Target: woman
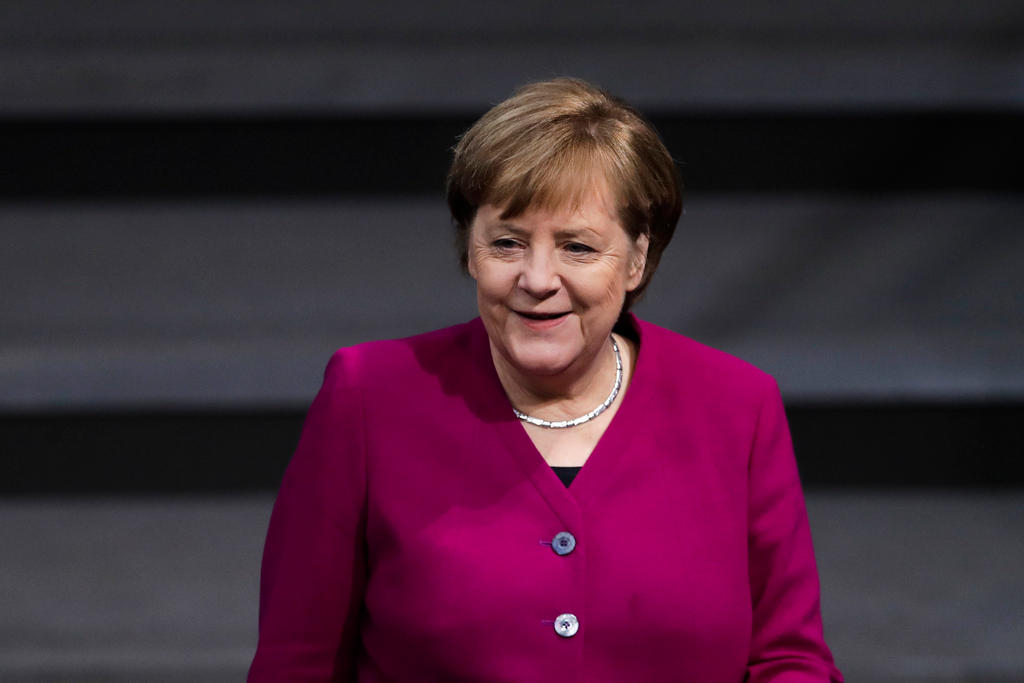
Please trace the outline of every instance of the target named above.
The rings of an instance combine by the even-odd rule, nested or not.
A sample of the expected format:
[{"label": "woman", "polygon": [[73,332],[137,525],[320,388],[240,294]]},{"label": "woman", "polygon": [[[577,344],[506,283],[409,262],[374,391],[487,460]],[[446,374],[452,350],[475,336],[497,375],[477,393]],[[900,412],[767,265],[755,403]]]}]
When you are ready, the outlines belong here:
[{"label": "woman", "polygon": [[578,80],[559,79],[527,86],[485,114],[457,144],[447,193],[463,263],[476,282],[480,317],[468,323],[404,340],[367,343],[338,351],[329,364],[273,511],[263,560],[259,644],[248,680],[696,681],[842,681],[822,636],[818,583],[805,511],[781,402],[773,379],[744,363],[628,314],[649,281],[680,217],[681,199],[675,164],[650,126],[626,104]]}]

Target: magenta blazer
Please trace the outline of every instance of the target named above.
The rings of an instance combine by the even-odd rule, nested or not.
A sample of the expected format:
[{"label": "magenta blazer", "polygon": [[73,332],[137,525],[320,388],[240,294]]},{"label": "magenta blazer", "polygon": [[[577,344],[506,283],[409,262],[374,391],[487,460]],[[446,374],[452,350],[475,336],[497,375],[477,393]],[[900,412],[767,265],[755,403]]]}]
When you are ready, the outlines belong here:
[{"label": "magenta blazer", "polygon": [[332,357],[273,510],[262,565],[259,640],[248,681],[686,681],[704,683],[843,681],[823,638],[819,606],[819,585],[805,507],[779,392],[771,377],[741,361],[631,316],[639,351],[635,372],[620,409],[568,490],[539,454],[511,409],[492,365],[486,333],[480,320],[407,339],[367,343],[340,350]]}]

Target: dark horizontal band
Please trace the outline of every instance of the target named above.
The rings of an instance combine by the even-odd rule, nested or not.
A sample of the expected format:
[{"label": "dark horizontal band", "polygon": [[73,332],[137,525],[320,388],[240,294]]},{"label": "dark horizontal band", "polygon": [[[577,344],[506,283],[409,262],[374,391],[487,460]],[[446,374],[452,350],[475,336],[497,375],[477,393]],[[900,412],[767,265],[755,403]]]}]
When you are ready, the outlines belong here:
[{"label": "dark horizontal band", "polygon": [[[321,197],[400,194],[441,195],[451,147],[475,117],[471,114],[350,116],[290,115],[226,115],[167,118],[110,116],[95,118],[0,118],[0,197],[10,200],[123,198],[127,199],[269,197]],[[1024,113],[989,111],[873,111],[858,113],[775,112],[664,114],[651,117],[680,166],[688,190],[712,192],[821,192],[1020,191],[1018,160],[1024,156]]]},{"label": "dark horizontal band", "polygon": [[[173,494],[275,490],[301,431],[302,410],[269,411],[109,412],[105,413],[12,415],[0,416],[0,495]],[[1024,487],[1024,429],[1024,404],[878,404],[792,405],[788,412],[803,483],[810,487]]]}]

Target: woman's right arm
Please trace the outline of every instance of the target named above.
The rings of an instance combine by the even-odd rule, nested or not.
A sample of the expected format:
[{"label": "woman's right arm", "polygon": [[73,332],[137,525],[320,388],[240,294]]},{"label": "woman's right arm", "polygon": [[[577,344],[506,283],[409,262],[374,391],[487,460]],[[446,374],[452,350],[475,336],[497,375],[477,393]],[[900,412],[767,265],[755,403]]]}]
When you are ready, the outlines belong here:
[{"label": "woman's right arm", "polygon": [[323,385],[307,415],[299,445],[286,471],[270,520],[263,558],[260,587],[259,642],[248,676],[249,683],[295,681],[336,681],[355,680],[356,657],[359,645],[359,621],[366,576],[365,530],[366,490],[365,444],[360,387],[355,380],[356,350],[348,349],[335,353],[327,367]]}]

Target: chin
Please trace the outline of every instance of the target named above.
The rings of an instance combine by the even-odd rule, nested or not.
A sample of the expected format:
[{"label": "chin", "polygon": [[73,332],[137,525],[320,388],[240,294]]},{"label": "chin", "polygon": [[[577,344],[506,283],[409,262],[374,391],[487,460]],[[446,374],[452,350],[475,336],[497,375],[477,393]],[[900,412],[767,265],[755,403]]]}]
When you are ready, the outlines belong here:
[{"label": "chin", "polygon": [[512,364],[525,374],[540,376],[555,376],[569,368],[579,355],[561,345],[539,344],[535,343],[528,344],[515,344],[509,349],[508,358]]}]

